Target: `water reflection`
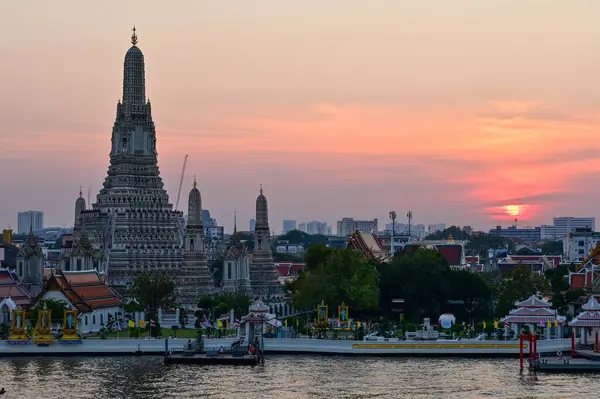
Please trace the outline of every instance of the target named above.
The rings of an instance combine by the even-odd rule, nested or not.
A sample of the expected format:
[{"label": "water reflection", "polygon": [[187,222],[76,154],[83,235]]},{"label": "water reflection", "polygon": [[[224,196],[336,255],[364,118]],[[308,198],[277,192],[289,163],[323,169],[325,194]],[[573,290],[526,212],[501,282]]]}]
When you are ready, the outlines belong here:
[{"label": "water reflection", "polygon": [[241,397],[312,398],[319,397],[352,398],[495,398],[554,398],[595,397],[600,387],[600,381],[592,375],[554,375],[519,373],[517,360],[418,359],[270,356],[265,367],[222,367],[164,366],[160,357],[95,358],[49,358],[0,360],[0,370],[8,398],[145,398],[196,398],[200,397],[221,398]]}]

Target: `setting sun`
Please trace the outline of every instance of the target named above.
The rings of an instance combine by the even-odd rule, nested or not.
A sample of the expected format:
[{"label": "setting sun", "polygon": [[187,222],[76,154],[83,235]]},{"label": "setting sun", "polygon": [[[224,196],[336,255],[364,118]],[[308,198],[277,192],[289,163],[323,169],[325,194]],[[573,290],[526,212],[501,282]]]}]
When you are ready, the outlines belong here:
[{"label": "setting sun", "polygon": [[519,205],[508,205],[504,207],[507,214],[513,216],[517,216],[519,215],[521,210]]}]

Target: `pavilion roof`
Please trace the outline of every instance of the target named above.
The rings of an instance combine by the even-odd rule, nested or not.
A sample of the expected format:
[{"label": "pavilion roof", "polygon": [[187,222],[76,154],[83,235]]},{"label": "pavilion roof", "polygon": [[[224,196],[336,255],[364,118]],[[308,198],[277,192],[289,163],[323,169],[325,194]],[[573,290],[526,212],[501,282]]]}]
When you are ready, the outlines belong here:
[{"label": "pavilion roof", "polygon": [[581,313],[569,323],[569,326],[574,327],[600,327],[600,311],[585,311]]},{"label": "pavilion roof", "polygon": [[533,323],[546,322],[548,321],[553,322],[558,318],[553,310],[546,308],[524,308],[513,309],[505,318],[501,319],[501,322],[517,323],[526,324]]},{"label": "pavilion roof", "polygon": [[531,295],[530,297],[525,300],[518,302],[515,303],[515,306],[519,308],[551,308],[552,305],[546,301],[539,298],[535,295]]},{"label": "pavilion roof", "polygon": [[581,307],[585,311],[600,311],[600,303],[596,300],[594,296],[590,296],[590,297],[586,303]]}]

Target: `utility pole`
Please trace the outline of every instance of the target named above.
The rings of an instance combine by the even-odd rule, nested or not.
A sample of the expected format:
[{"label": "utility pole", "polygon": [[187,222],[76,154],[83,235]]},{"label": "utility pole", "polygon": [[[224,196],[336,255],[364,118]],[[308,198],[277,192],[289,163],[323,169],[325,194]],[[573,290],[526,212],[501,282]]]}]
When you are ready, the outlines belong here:
[{"label": "utility pole", "polygon": [[389,216],[392,221],[392,226],[391,245],[391,256],[393,257],[395,252],[394,247],[395,226],[395,222],[397,215],[396,211],[390,211],[389,214]]}]

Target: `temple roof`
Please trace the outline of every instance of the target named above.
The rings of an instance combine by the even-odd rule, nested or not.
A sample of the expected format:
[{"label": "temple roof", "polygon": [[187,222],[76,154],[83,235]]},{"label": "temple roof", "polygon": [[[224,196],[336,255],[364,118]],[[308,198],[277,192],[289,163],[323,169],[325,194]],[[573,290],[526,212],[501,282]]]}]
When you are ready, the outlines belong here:
[{"label": "temple roof", "polygon": [[590,295],[588,302],[582,306],[583,311],[574,319],[569,323],[569,326],[576,327],[600,327],[600,305],[594,297]]},{"label": "temple roof", "polygon": [[84,271],[61,271],[53,270],[48,277],[45,288],[42,294],[48,291],[55,290],[61,291],[74,307],[83,312],[99,308],[114,306],[120,306],[125,303],[120,296],[106,281],[96,270]]},{"label": "temple roof", "polygon": [[346,246],[347,249],[354,249],[362,252],[366,257],[376,259],[383,261],[389,261],[391,260],[390,256],[381,243],[378,237],[373,233],[366,233],[358,231],[358,230],[352,233]]},{"label": "temple roof", "polygon": [[533,295],[523,301],[517,302],[516,301],[515,306],[519,308],[551,308],[552,305],[546,301],[539,298],[535,295]]},{"label": "temple roof", "polygon": [[18,306],[29,306],[33,298],[31,294],[23,285],[16,273],[7,269],[0,269],[0,299],[8,298],[10,297]]},{"label": "temple roof", "polygon": [[581,308],[585,311],[600,311],[600,303],[592,296],[591,295],[589,299]]}]

